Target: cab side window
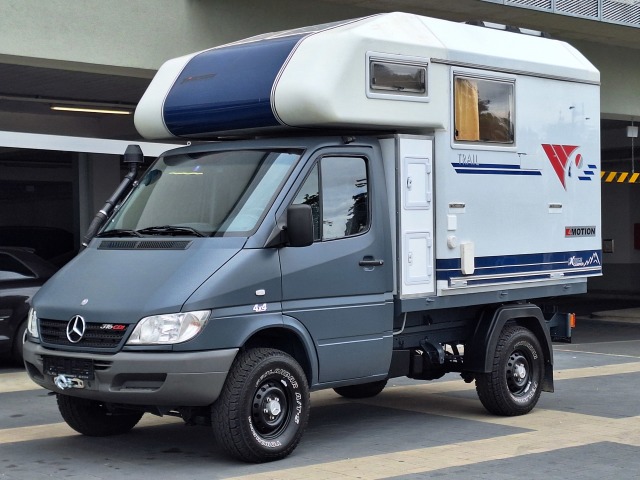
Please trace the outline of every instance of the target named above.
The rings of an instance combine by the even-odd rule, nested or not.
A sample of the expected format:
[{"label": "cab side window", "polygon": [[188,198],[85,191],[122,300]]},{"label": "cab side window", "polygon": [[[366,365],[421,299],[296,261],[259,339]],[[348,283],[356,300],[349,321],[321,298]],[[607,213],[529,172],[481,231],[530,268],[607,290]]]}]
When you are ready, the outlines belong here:
[{"label": "cab side window", "polygon": [[370,218],[368,197],[367,164],[365,159],[360,157],[332,157],[322,157],[314,167],[294,200],[293,204],[307,204],[311,206],[314,224],[314,241],[336,239],[356,235],[368,230],[370,222]]}]

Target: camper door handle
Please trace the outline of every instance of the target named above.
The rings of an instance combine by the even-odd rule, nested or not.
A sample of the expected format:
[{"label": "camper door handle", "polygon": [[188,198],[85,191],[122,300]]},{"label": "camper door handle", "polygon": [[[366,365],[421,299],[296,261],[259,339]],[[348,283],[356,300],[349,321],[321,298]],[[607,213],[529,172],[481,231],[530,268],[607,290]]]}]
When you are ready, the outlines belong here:
[{"label": "camper door handle", "polygon": [[358,265],[365,267],[370,267],[381,266],[384,264],[384,260],[380,260],[374,259],[371,257],[366,257],[358,263],[360,264]]}]

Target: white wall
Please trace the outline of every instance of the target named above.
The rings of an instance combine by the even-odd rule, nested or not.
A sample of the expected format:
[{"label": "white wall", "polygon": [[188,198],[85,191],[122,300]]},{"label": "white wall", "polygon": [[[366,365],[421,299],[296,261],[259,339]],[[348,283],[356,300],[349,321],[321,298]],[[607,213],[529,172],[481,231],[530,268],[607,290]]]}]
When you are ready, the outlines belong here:
[{"label": "white wall", "polygon": [[[340,5],[313,0],[84,0],[0,0],[0,62],[36,65],[148,77],[167,59],[257,34],[378,13],[377,9]],[[640,117],[640,64],[637,50],[577,41],[572,43],[580,50],[602,71],[602,111],[605,118]],[[638,34],[637,30],[629,28],[631,34]]]},{"label": "white wall", "polygon": [[[602,118],[624,119],[633,117],[640,118],[640,50],[581,42],[572,42],[601,72],[601,114]],[[640,30],[629,28],[630,33],[636,36],[640,40]]]}]

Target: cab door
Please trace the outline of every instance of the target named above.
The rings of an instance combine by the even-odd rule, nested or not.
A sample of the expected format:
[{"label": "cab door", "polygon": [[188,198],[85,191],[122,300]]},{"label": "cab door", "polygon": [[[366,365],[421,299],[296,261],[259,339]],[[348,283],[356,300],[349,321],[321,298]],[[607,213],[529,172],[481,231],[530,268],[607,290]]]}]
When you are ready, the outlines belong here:
[{"label": "cab door", "polygon": [[319,382],[323,383],[368,377],[380,378],[387,375],[391,359],[393,310],[392,297],[393,272],[386,192],[380,158],[370,149],[355,149],[351,151],[323,151],[313,159],[313,166],[297,191],[293,204],[307,204],[311,206],[314,224],[314,241],[312,245],[298,248],[285,247],[280,250],[283,285],[283,313],[297,319],[305,325],[314,340],[319,360]]}]

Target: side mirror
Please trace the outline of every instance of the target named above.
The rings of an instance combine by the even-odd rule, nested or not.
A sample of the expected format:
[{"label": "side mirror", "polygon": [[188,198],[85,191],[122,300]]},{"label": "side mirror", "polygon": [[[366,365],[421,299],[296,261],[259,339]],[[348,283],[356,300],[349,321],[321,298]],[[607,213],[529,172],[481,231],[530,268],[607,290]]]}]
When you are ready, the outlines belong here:
[{"label": "side mirror", "polygon": [[304,247],[313,244],[313,222],[311,206],[302,204],[288,206],[287,212],[287,225],[286,230],[288,241],[288,245],[292,247]]}]

